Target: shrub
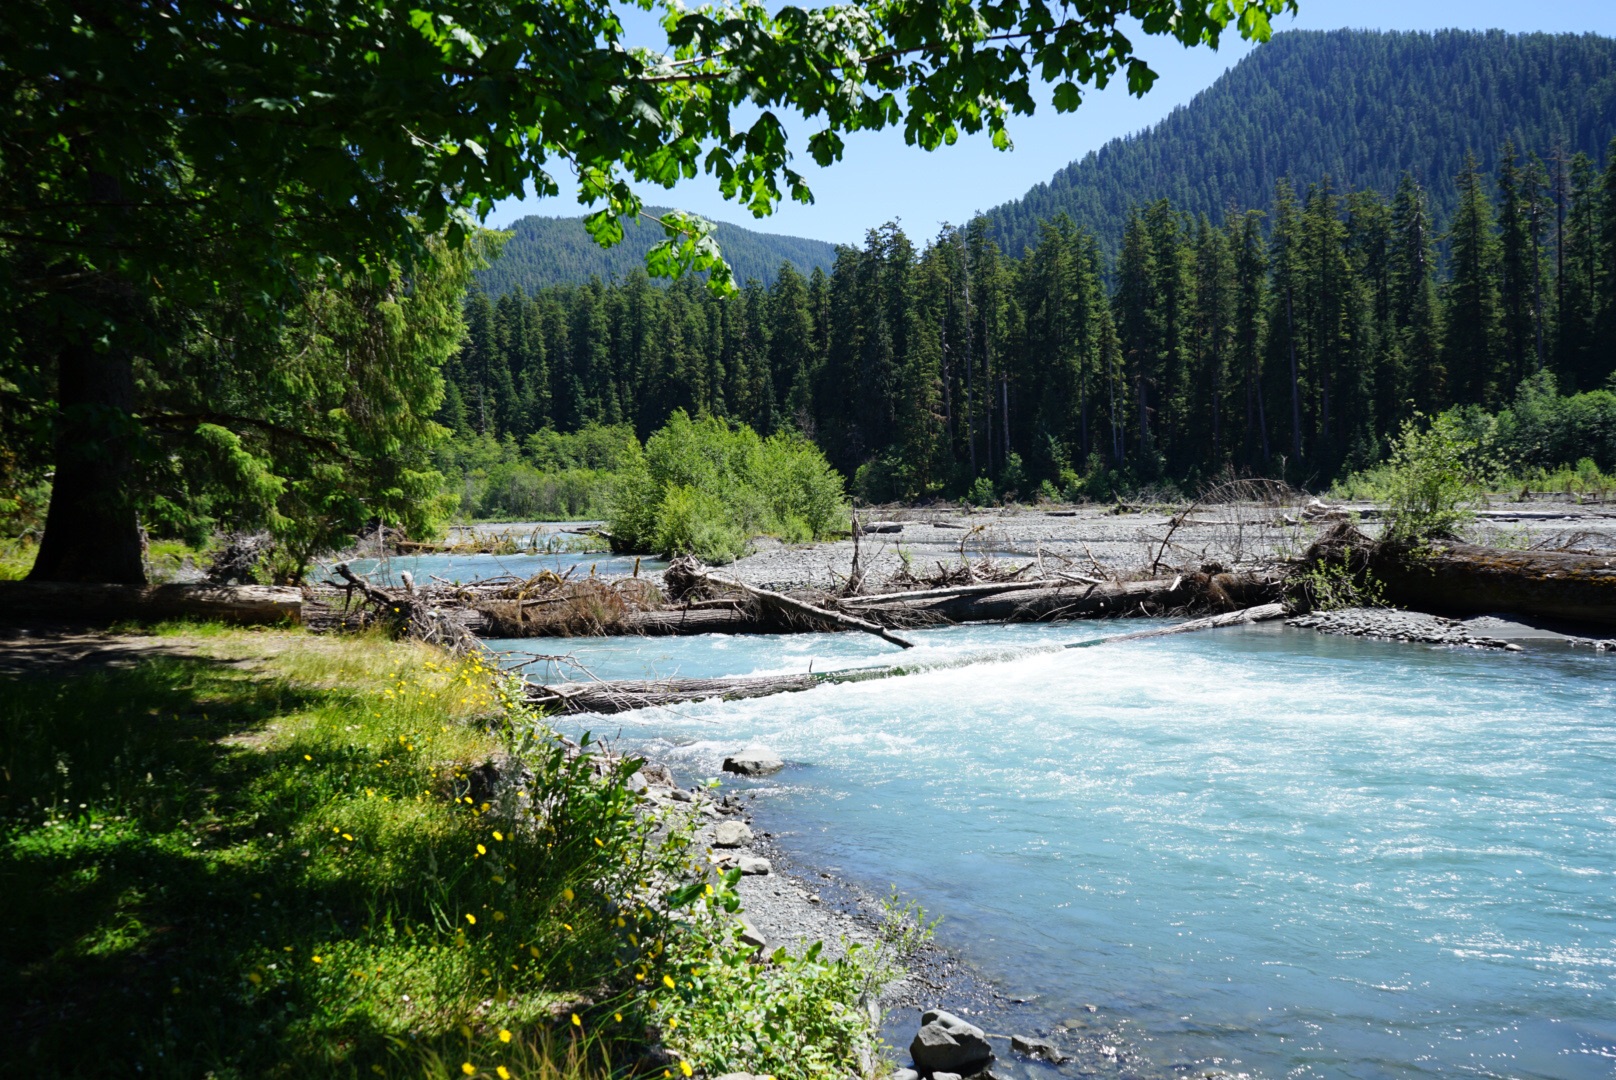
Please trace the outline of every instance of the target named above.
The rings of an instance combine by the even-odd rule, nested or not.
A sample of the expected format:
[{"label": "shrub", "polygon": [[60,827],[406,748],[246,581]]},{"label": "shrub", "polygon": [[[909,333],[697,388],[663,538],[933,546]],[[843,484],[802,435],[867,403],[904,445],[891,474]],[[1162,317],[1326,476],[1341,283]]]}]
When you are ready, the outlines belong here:
[{"label": "shrub", "polygon": [[976,506],[986,506],[996,502],[996,494],[993,482],[989,477],[977,477],[967,492],[967,501]]},{"label": "shrub", "polygon": [[1488,463],[1479,456],[1479,447],[1473,436],[1465,436],[1459,416],[1450,411],[1439,416],[1422,429],[1417,419],[1406,421],[1395,443],[1383,477],[1389,513],[1385,539],[1395,543],[1416,544],[1451,534],[1474,517],[1465,504],[1482,492]]},{"label": "shrub", "polygon": [[802,435],[786,432],[763,439],[748,427],[709,417],[693,420],[681,410],[648,439],[642,454],[635,454],[614,488],[608,527],[620,546],[666,554],[693,553],[710,562],[725,563],[743,555],[750,536],[767,533],[795,543],[822,538],[841,525],[846,508],[842,481],[817,448]]}]

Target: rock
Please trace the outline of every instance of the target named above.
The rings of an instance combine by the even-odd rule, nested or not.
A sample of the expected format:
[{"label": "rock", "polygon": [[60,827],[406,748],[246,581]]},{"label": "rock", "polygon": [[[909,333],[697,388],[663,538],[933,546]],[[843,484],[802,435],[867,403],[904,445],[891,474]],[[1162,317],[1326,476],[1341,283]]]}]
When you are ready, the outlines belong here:
[{"label": "rock", "polygon": [[963,1080],[962,1074],[947,1072],[938,1072],[933,1074],[932,1080]]},{"label": "rock", "polygon": [[890,1075],[890,1080],[920,1080],[919,1074],[915,1070],[899,1068],[893,1071]]},{"label": "rock", "polygon": [[716,1079],[718,1080],[760,1080],[752,1074],[740,1072],[726,1073]]},{"label": "rock", "polygon": [[945,1011],[931,1010],[923,1014],[921,1027],[911,1045],[910,1050],[916,1069],[924,1074],[932,1074],[936,1080],[944,1073],[956,1072],[962,1075],[973,1073],[993,1059],[993,1052],[982,1030]]},{"label": "rock", "polygon": [[743,944],[754,947],[761,950],[767,946],[767,939],[745,916],[739,918],[740,930],[740,939]]},{"label": "rock", "polygon": [[674,778],[669,769],[663,763],[649,762],[641,766],[639,773],[649,785],[672,788],[676,786]]},{"label": "rock", "polygon": [[1011,1049],[1029,1057],[1039,1058],[1058,1065],[1065,1060],[1065,1055],[1051,1042],[1027,1036],[1013,1035],[1010,1041]]},{"label": "rock", "polygon": [[744,822],[732,821],[722,821],[715,826],[714,831],[713,846],[723,848],[734,848],[743,846],[750,843],[754,837],[751,830]]},{"label": "rock", "polygon": [[743,876],[763,876],[772,873],[772,865],[769,860],[760,857],[744,856],[738,860],[737,864]]},{"label": "rock", "polygon": [[669,792],[669,797],[675,801],[688,803],[693,801],[692,793],[676,787]]},{"label": "rock", "polygon": [[724,759],[722,766],[723,771],[746,776],[758,777],[770,775],[784,769],[784,762],[770,750],[760,747],[744,750]]}]

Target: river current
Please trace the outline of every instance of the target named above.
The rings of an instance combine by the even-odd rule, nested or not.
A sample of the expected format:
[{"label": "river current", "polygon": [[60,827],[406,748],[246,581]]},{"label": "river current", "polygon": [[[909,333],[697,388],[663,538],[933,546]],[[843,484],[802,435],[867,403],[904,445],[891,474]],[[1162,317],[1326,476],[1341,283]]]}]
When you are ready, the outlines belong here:
[{"label": "river current", "polygon": [[[703,704],[592,719],[588,727],[668,761],[690,778],[714,775],[724,754],[757,741],[790,761],[787,771],[760,783],[760,821],[803,859],[883,892],[889,882],[944,919],[937,936],[1009,996],[1031,1000],[981,1019],[992,1030],[1044,1030],[1072,1017],[1070,1075],[1424,1076],[1609,1077],[1616,1074],[1616,660],[1541,642],[1510,656],[1337,638],[1272,624],[1013,658],[746,702]],[[818,670],[883,660],[898,652],[871,637],[849,635],[497,642],[496,648],[567,650],[599,678]],[[919,633],[921,657],[1075,641],[1117,632],[1116,623],[946,629]],[[1047,1068],[1004,1061],[1007,1077]]]}]

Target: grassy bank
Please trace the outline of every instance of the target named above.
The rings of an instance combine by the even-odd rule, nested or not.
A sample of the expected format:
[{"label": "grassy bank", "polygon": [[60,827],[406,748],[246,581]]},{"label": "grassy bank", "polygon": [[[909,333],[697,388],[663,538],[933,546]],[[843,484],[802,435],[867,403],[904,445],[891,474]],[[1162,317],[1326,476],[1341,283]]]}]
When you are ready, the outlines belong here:
[{"label": "grassy bank", "polygon": [[13,1061],[47,1075],[263,1076],[600,1076],[639,1063],[668,1078],[755,1068],[787,1077],[854,1074],[871,1034],[857,1002],[877,973],[874,957],[759,959],[739,944],[727,914],[735,899],[679,828],[655,831],[624,780],[636,763],[598,770],[595,755],[574,756],[479,662],[382,639],[186,627],[171,630],[127,666],[11,678],[0,695],[0,1039]]}]

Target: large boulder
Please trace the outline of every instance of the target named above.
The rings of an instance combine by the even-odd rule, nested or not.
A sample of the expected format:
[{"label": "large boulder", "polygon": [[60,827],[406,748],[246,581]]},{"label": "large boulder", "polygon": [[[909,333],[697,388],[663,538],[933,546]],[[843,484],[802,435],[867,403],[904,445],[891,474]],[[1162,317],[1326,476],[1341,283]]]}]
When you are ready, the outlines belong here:
[{"label": "large boulder", "polygon": [[743,822],[733,821],[721,821],[714,827],[713,846],[721,848],[737,848],[751,843],[753,836],[751,829]]},{"label": "large boulder", "polygon": [[922,1024],[909,1049],[917,1070],[923,1074],[944,1072],[968,1075],[976,1073],[993,1059],[993,1052],[985,1034],[982,1030],[945,1011],[931,1010],[924,1013],[921,1019]]},{"label": "large boulder", "polygon": [[768,748],[755,747],[744,750],[724,759],[722,766],[723,771],[746,776],[758,777],[770,775],[784,768],[784,762]]}]

